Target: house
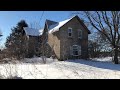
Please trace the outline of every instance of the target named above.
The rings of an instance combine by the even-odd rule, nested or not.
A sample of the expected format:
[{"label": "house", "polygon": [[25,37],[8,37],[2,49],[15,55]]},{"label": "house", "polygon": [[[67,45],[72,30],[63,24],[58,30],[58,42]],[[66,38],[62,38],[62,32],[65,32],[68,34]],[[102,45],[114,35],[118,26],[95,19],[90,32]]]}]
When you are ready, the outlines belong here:
[{"label": "house", "polygon": [[26,45],[25,45],[27,50],[26,53],[27,56],[25,57],[31,57],[35,56],[33,55],[40,56],[40,48],[41,44],[40,46],[41,42],[40,37],[41,39],[40,35],[41,37],[41,30],[27,27],[24,27],[25,35],[25,37]]},{"label": "house", "polygon": [[[32,55],[37,52],[41,53],[42,56],[52,57],[51,56],[55,57],[60,60],[63,60],[77,58],[88,58],[88,34],[90,34],[90,32],[83,22],[78,16],[75,16],[71,18],[60,22],[58,22],[50,20],[46,20],[45,23],[44,28],[40,30],[35,29],[26,27],[25,30],[25,32],[27,37],[28,45],[27,43],[28,49],[28,53]],[[39,50],[38,48],[39,46]]]},{"label": "house", "polygon": [[[56,22],[51,20],[46,20],[42,35],[41,38],[42,36],[42,45],[43,53],[45,54],[42,54],[49,57],[51,56],[55,56],[57,59],[62,60],[70,59],[75,58],[88,58],[88,34],[90,34],[90,32],[83,22],[78,16],[75,16],[71,18],[60,22]],[[47,55],[46,53],[47,51]]]}]

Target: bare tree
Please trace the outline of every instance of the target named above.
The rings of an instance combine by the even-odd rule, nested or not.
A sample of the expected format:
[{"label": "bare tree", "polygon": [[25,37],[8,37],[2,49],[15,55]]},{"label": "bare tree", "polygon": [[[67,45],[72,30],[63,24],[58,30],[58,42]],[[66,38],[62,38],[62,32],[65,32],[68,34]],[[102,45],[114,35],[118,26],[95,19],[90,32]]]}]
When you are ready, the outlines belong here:
[{"label": "bare tree", "polygon": [[120,12],[118,11],[84,11],[76,13],[83,16],[81,17],[85,19],[84,20],[90,23],[91,27],[92,27],[103,35],[104,37],[111,46],[114,52],[114,60],[113,60],[115,64],[118,64],[118,54],[120,46],[119,44],[120,38]]},{"label": "bare tree", "polygon": [[111,56],[111,46],[110,45],[103,36],[104,35],[100,35],[102,34],[98,32],[91,32],[93,33],[89,36],[88,45],[89,56],[92,58],[97,57],[102,57]]}]

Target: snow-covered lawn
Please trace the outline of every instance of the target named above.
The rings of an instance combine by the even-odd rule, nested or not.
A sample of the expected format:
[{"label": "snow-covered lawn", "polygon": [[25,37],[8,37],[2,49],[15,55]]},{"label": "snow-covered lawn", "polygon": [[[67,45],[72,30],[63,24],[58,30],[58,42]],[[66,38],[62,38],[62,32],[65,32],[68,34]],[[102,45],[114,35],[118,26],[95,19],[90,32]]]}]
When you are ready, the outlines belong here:
[{"label": "snow-covered lawn", "polygon": [[15,64],[9,63],[11,64],[0,64],[0,75],[5,77],[2,78],[5,78],[11,75],[11,76],[15,76],[22,77],[24,79],[113,79],[115,78],[120,79],[120,64],[116,65],[111,62],[111,57],[107,57],[109,58],[105,58],[97,59],[98,58],[91,60],[75,60],[59,61],[48,58],[47,59],[47,63],[45,64],[44,65],[41,58],[39,58],[25,59],[24,62],[18,62]]}]

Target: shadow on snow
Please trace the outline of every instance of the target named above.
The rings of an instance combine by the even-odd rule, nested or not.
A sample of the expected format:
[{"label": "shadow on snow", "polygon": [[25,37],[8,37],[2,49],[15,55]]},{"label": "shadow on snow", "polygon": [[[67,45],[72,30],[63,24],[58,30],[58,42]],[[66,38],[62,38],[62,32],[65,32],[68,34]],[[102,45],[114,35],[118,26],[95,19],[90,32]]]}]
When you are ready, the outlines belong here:
[{"label": "shadow on snow", "polygon": [[111,62],[107,62],[106,60],[106,62],[98,61],[89,60],[85,60],[79,59],[81,60],[68,60],[65,62],[71,62],[78,63],[91,66],[93,67],[105,69],[114,70],[120,71],[120,65],[118,64],[113,64],[111,60]]}]

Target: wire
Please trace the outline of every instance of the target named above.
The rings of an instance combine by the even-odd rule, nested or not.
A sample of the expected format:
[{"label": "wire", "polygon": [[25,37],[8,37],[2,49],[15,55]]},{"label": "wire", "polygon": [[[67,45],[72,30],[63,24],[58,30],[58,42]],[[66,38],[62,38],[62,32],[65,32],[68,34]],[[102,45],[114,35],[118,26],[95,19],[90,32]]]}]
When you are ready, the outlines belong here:
[{"label": "wire", "polygon": [[[44,10],[41,15],[39,23],[41,21],[44,14]],[[41,26],[41,25],[40,24],[40,26]]]},{"label": "wire", "polygon": [[44,10],[41,15],[40,21],[41,21],[44,14]]}]

